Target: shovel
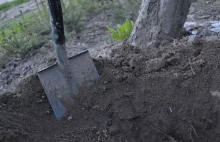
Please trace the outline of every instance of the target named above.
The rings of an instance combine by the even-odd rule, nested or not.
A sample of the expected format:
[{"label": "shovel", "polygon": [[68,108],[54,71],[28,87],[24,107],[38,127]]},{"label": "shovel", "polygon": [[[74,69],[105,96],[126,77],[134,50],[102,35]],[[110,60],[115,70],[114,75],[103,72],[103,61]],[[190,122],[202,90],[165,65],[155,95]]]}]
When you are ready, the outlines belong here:
[{"label": "shovel", "polygon": [[63,18],[61,4],[60,0],[48,0],[48,4],[50,12],[50,16],[52,29],[52,37],[54,42],[54,46],[56,51],[56,57],[58,62],[59,63],[42,70],[38,72],[38,75],[48,99],[51,106],[57,119],[61,119],[67,111],[74,107],[74,95],[77,95],[81,89],[92,85],[99,77],[99,75],[91,57],[88,50],[83,51],[75,56],[68,58],[66,49],[65,44],[65,38],[64,31]]}]

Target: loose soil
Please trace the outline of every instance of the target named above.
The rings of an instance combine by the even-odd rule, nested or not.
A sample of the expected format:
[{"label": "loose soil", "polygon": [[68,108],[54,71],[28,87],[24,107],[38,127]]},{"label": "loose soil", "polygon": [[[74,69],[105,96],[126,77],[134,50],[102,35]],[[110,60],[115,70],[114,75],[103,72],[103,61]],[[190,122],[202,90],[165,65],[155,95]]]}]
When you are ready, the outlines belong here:
[{"label": "loose soil", "polygon": [[219,70],[220,48],[220,42],[208,42],[197,40],[191,44],[186,46],[180,45],[166,44],[157,49],[148,49],[144,51],[137,48],[125,45],[119,45],[112,50],[111,59],[102,58],[94,59],[95,64],[101,77],[92,87],[84,89],[78,96],[76,100],[77,102],[69,113],[65,117],[58,121],[53,114],[42,87],[37,76],[33,75],[23,80],[18,86],[15,93],[7,93],[0,96],[0,141],[8,142],[31,141],[76,141],[131,142],[135,141],[142,142],[169,142],[193,142],[216,142],[220,141],[219,109],[220,105],[220,74]]},{"label": "loose soil", "polygon": [[[48,44],[43,47],[39,50],[31,52],[23,59],[19,58],[15,58],[8,63],[5,68],[0,70],[0,141],[6,142],[45,141],[52,142],[77,141],[94,142],[98,141],[103,142],[191,142],[220,142],[220,136],[219,114],[220,102],[220,74],[219,70],[220,52],[220,42],[213,40],[208,42],[198,37],[190,43],[185,41],[185,37],[170,44],[163,43],[160,48],[156,48],[142,50],[135,47],[120,44],[116,46],[117,42],[109,42],[105,26],[110,23],[109,17],[104,14],[101,14],[92,19],[82,32],[74,38],[73,42],[67,43],[68,54],[71,56],[84,49],[89,49],[94,61],[100,75],[100,79],[90,88],[85,88],[80,93],[76,99],[77,102],[71,110],[65,117],[58,121],[55,117],[36,73],[40,69],[52,64],[56,61],[52,45]],[[188,21],[204,22],[212,20],[219,20],[218,11],[219,2],[200,0],[192,6],[191,11],[188,17]],[[202,32],[199,34],[205,37],[214,34]],[[7,91],[16,89],[13,93],[2,93]],[[24,79],[22,79],[26,76],[30,76]]]}]

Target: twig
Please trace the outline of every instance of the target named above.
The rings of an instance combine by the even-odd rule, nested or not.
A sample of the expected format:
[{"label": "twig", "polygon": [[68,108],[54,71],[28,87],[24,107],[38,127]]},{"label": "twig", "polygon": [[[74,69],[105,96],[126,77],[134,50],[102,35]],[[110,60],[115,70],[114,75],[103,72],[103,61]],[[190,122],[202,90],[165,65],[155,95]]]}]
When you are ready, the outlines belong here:
[{"label": "twig", "polygon": [[192,130],[190,130],[190,138],[191,142],[194,142],[194,139],[192,137]]},{"label": "twig", "polygon": [[157,128],[152,126],[149,124],[147,124],[148,126],[162,134],[168,137],[171,142],[177,142],[177,140],[176,140],[171,136],[163,132]]},{"label": "twig", "polygon": [[191,61],[192,60],[188,59],[189,61],[189,65],[194,76],[195,75],[196,75],[195,71],[193,70]]},{"label": "twig", "polygon": [[192,128],[194,132],[198,139],[198,137],[199,137],[194,127],[193,126],[192,124],[191,127]]}]

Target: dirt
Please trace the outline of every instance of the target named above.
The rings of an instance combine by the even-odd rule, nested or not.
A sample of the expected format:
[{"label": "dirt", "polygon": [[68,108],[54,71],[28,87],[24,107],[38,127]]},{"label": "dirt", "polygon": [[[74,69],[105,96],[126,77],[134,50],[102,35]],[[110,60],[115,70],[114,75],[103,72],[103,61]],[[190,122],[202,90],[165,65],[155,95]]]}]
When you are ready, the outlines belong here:
[{"label": "dirt", "polygon": [[150,49],[143,51],[135,47],[124,45],[120,45],[112,51],[111,60],[104,58],[93,59],[101,77],[91,88],[86,89],[79,94],[77,101],[78,102],[66,116],[59,121],[55,117],[51,109],[38,78],[35,74],[21,81],[17,88],[16,93],[1,95],[0,120],[0,141],[104,141],[144,141],[161,141],[183,142],[192,141],[196,142],[209,141],[216,142],[220,140],[219,110],[220,104],[220,79],[219,66],[220,42],[207,42],[198,40],[186,47],[169,44],[163,46],[157,49]]},{"label": "dirt", "polygon": [[[220,41],[215,38],[209,40],[205,37],[214,36],[220,36],[209,32],[201,32],[211,25],[206,25],[199,30],[199,33],[190,43],[188,39],[191,35],[185,35],[172,43],[164,43],[158,48],[154,48],[142,50],[138,48],[113,42],[108,40],[109,35],[104,26],[110,22],[109,17],[104,14],[100,14],[92,19],[81,33],[73,36],[73,41],[67,43],[69,57],[84,49],[89,49],[101,78],[90,88],[85,88],[77,97],[77,102],[72,109],[65,117],[58,121],[55,117],[39,80],[36,74],[39,70],[56,62],[55,55],[52,44],[46,44],[41,49],[29,53],[24,59],[20,58],[13,58],[0,72],[0,141],[7,142],[51,141],[52,142],[77,141],[124,142],[132,142],[136,141],[141,142],[210,142],[216,142],[220,141],[219,109],[220,105],[220,75],[219,71],[220,51]],[[214,20],[218,20],[218,1],[208,1],[199,0],[199,2],[194,4],[188,17],[188,21],[207,22]],[[207,13],[212,16],[204,16]],[[202,11],[207,8],[208,11]],[[208,4],[210,8],[206,7]]]},{"label": "dirt", "polygon": [[[69,38],[67,45],[68,55],[72,56],[76,54],[85,49],[89,50],[92,57],[95,58],[100,56],[105,57],[109,57],[112,48],[120,42],[111,41],[109,40],[110,32],[108,32],[105,26],[108,25],[117,25],[116,23],[112,23],[111,14],[107,12],[105,12],[94,17],[88,21],[84,29],[81,33],[77,34],[72,34]],[[23,78],[31,75],[52,64],[56,62],[54,49],[52,43],[47,43],[41,48],[28,53],[25,57],[12,57],[10,61],[2,68],[0,66],[0,93],[10,92],[14,91],[16,86]],[[189,13],[187,21],[189,26],[188,27],[186,22],[185,27],[188,31],[181,40],[186,44],[193,41],[197,38],[202,39],[209,41],[216,40],[220,38],[220,34],[216,33],[210,31],[211,24],[210,22],[218,20],[215,15],[208,18],[203,19],[195,18],[204,13],[207,8],[212,9],[216,9],[220,4],[218,1],[213,1],[206,3],[207,1],[202,0],[198,0],[198,2],[193,4]],[[8,12],[12,14],[16,12],[16,6],[15,8],[11,8]],[[191,22],[195,22],[197,24],[190,25]],[[20,7],[25,9],[27,6],[20,6]],[[36,6],[32,0],[31,3]],[[26,5],[32,5],[27,3],[26,3]],[[195,32],[198,34],[191,34]],[[210,7],[206,7],[207,4]],[[30,8],[33,6],[28,6]]]}]

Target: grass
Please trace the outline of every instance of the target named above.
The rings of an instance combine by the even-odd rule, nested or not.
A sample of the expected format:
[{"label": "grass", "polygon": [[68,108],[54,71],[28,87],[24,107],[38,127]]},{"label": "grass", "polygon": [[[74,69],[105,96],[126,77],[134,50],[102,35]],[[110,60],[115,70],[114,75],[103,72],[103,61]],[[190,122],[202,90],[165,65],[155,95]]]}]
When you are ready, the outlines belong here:
[{"label": "grass", "polygon": [[[0,64],[7,62],[6,57],[11,57],[8,55],[18,55],[23,58],[29,51],[33,49],[40,48],[42,44],[51,40],[51,35],[50,18],[48,9],[46,5],[46,0],[40,0],[40,4],[35,0],[37,6],[37,10],[30,12],[26,14],[20,13],[20,17],[6,22],[0,23],[0,52],[4,54],[0,60]],[[62,2],[65,30],[66,37],[72,36],[73,32],[75,34],[80,32],[88,22],[87,20],[105,11],[113,11],[114,15],[116,15],[112,17],[119,23],[125,19],[131,19],[135,18],[137,12],[141,1],[137,2],[133,2],[132,0],[125,0],[125,3],[120,3],[119,0],[105,1],[107,0],[70,0],[67,2]],[[23,2],[29,0],[15,0],[9,5],[15,5],[16,2]]]},{"label": "grass", "polygon": [[30,50],[40,48],[43,43],[47,42],[48,39],[47,39],[42,35],[46,33],[48,36],[50,29],[42,21],[40,15],[39,17],[38,11],[33,11],[35,12],[28,13],[24,15],[22,13],[22,18],[11,20],[13,21],[8,21],[0,24],[0,51],[5,54],[10,55],[12,54],[17,55],[24,57]]},{"label": "grass", "polygon": [[12,0],[14,1],[4,3],[0,5],[0,10],[7,10],[12,7],[17,5],[30,1],[28,0]]}]

